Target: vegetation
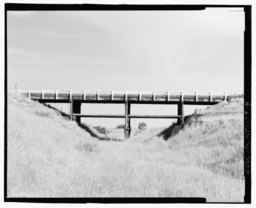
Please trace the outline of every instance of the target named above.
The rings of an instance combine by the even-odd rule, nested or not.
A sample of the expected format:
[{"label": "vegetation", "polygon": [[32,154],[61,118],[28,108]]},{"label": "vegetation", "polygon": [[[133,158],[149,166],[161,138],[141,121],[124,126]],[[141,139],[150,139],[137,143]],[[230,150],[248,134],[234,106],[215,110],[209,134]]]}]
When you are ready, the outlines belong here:
[{"label": "vegetation", "polygon": [[186,156],[186,163],[209,170],[215,173],[225,175],[234,178],[243,179],[244,176],[243,171],[243,160],[244,162],[243,153],[244,147],[243,142],[244,138],[243,125],[243,103],[241,99],[239,100],[235,100],[230,103],[224,102],[214,106],[209,107],[203,111],[200,111],[187,118],[185,128],[167,141],[168,145],[172,152],[175,152],[177,157],[179,155]]},{"label": "vegetation", "polygon": [[124,129],[125,127],[125,125],[123,124],[119,124],[121,125],[117,125],[116,128],[117,129]]},{"label": "vegetation", "polygon": [[[8,94],[8,167],[7,174],[8,178],[7,195],[11,197],[206,197],[207,201],[239,202],[243,201],[244,192],[243,165],[243,102],[239,100],[229,103],[224,102],[201,111],[187,118],[185,127],[174,136],[169,137],[164,129],[149,129],[135,137],[123,142],[106,142],[93,138],[78,126],[75,122],[64,119],[59,113],[40,104],[27,99]],[[166,141],[157,135],[163,131],[165,132]]]},{"label": "vegetation", "polygon": [[138,129],[141,130],[146,130],[147,126],[148,125],[144,122],[140,122],[138,125]]},{"label": "vegetation", "polygon": [[103,134],[106,134],[106,128],[101,126],[96,126],[92,128],[96,129],[99,133]]}]

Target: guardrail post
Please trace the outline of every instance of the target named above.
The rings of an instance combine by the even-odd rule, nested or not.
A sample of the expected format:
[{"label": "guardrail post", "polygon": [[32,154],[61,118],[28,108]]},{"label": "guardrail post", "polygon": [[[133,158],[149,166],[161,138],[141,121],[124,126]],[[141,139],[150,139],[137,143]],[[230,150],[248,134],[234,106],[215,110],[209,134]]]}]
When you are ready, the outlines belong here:
[{"label": "guardrail post", "polygon": [[197,102],[198,100],[198,96],[197,92],[195,92],[194,97],[194,101]]},{"label": "guardrail post", "polygon": [[125,101],[129,100],[128,99],[128,93],[126,89],[125,94]]},{"label": "guardrail post", "polygon": [[72,92],[74,91],[70,90],[70,99],[72,102]]},{"label": "guardrail post", "polygon": [[99,97],[99,95],[100,91],[97,91],[96,94],[96,100],[99,100],[100,95]]},{"label": "guardrail post", "polygon": [[127,100],[125,103],[125,127],[124,129],[125,139],[128,139],[130,136],[131,129],[130,126],[130,116],[129,118],[130,112],[130,105],[131,105]]},{"label": "guardrail post", "polygon": [[209,92],[209,102],[212,102],[212,94],[213,93]]},{"label": "guardrail post", "polygon": [[41,93],[41,99],[44,99],[44,90],[42,90]]},{"label": "guardrail post", "polygon": [[184,123],[184,103],[182,100],[180,103],[179,101],[178,108],[178,115],[182,117],[178,118],[178,124],[183,125]]},{"label": "guardrail post", "polygon": [[224,93],[224,101],[228,100],[227,99],[227,95],[225,91]]},{"label": "guardrail post", "polygon": [[28,90],[28,98],[31,99],[31,90]]},{"label": "guardrail post", "polygon": [[166,92],[166,100],[168,103],[169,99],[169,92]]},{"label": "guardrail post", "polygon": [[183,92],[181,92],[180,95],[180,102],[183,102],[184,98]]},{"label": "guardrail post", "polygon": [[111,101],[114,100],[114,91],[111,91],[110,99]]},{"label": "guardrail post", "polygon": [[86,90],[84,90],[83,93],[83,100],[86,100]]}]

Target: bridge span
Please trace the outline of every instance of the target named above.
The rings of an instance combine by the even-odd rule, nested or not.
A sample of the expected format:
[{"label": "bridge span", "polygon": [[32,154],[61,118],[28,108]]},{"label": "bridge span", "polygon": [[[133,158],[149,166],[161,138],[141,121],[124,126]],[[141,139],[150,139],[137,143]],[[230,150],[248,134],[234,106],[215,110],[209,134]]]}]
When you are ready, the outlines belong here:
[{"label": "bridge span", "polygon": [[[70,103],[70,119],[76,121],[79,125],[81,122],[81,117],[108,118],[125,118],[125,126],[124,130],[125,138],[129,138],[131,130],[130,122],[131,118],[150,118],[173,119],[178,119],[178,124],[183,125],[184,123],[184,105],[213,105],[223,101],[230,99],[225,92],[223,95],[218,95],[210,93],[206,95],[197,93],[191,94],[178,93],[160,92],[153,92],[131,91],[112,91],[108,92],[102,91],[88,91],[84,90],[80,91],[64,90],[18,90],[18,94],[25,96],[33,100],[44,103]],[[131,114],[131,104],[169,104],[178,106],[177,115],[137,115]],[[82,103],[91,103],[114,104],[125,104],[125,114],[118,115],[112,114],[81,114],[81,107]]]}]

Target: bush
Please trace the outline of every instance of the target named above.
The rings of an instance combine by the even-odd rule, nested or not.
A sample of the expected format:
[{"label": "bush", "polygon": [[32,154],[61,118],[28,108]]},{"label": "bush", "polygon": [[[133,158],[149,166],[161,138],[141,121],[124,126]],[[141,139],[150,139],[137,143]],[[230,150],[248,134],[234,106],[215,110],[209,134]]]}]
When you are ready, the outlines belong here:
[{"label": "bush", "polygon": [[147,126],[148,125],[144,122],[140,122],[138,125],[138,129],[141,130],[146,130]]},{"label": "bush", "polygon": [[106,128],[104,127],[98,126],[96,126],[92,128],[96,129],[99,133],[106,134]]},{"label": "bush", "polygon": [[123,124],[119,124],[121,125],[116,126],[116,129],[124,129],[125,127],[125,125]]}]

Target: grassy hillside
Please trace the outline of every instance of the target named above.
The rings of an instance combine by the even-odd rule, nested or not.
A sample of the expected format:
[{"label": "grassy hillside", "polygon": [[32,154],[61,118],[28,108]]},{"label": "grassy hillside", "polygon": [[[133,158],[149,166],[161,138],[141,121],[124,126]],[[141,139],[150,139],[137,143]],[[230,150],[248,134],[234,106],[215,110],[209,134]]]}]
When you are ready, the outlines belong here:
[{"label": "grassy hillside", "polygon": [[19,97],[9,94],[8,97],[8,182],[8,196],[51,196],[57,193],[60,194],[66,189],[63,190],[63,184],[71,185],[73,180],[68,180],[72,175],[80,162],[78,158],[91,157],[91,152],[97,151],[97,141],[91,138],[88,133],[79,128],[75,123],[65,119],[55,111],[47,108],[41,104],[29,100],[25,98]]},{"label": "grassy hillside", "polygon": [[235,178],[243,178],[243,160],[244,162],[243,153],[244,146],[243,144],[244,140],[243,113],[243,103],[242,99],[233,99],[230,103],[224,102],[207,108],[207,109],[195,112],[193,115],[186,118],[186,123],[183,129],[176,135],[168,140],[168,145],[172,152],[175,152],[175,156],[178,158],[177,161],[185,159],[186,163],[191,164],[208,169],[214,172],[226,175]]},{"label": "grassy hillside", "polygon": [[244,132],[243,121],[243,99],[239,99],[234,99],[230,102],[225,102],[212,106],[206,108],[206,109],[197,111],[193,114],[185,118],[185,123],[184,127],[174,124],[167,128],[153,128],[143,132],[134,138],[145,142],[162,139],[167,140],[166,144],[172,153],[172,157],[175,158],[174,163],[191,165],[205,168],[215,173],[223,174],[235,178],[244,178],[243,167]]},{"label": "grassy hillside", "polygon": [[40,104],[14,95],[9,95],[8,100],[8,196],[13,197],[139,197],[206,197],[208,201],[243,201],[244,189],[244,181],[241,167],[242,159],[243,138],[242,133],[242,102],[238,101],[230,104],[223,103],[189,117],[185,126],[176,136],[170,138],[166,141],[154,135],[159,135],[164,129],[153,129],[146,131],[131,139],[123,142],[107,141],[100,141],[92,137],[82,129],[78,127],[76,123],[61,117],[59,113]]}]

